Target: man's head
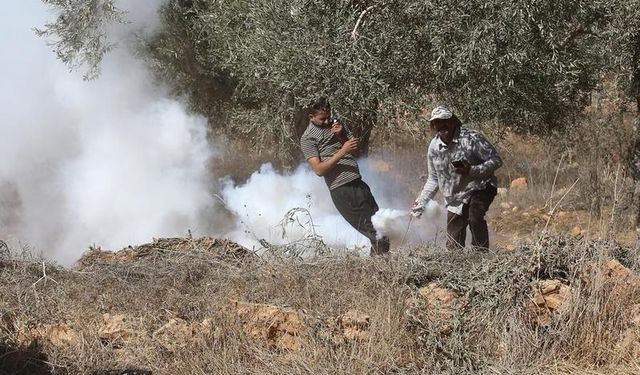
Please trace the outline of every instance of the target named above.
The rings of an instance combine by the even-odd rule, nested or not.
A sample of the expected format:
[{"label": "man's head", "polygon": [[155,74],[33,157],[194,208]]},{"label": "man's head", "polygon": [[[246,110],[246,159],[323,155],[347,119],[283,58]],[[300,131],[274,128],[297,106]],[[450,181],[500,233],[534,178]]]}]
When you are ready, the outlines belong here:
[{"label": "man's head", "polygon": [[317,101],[311,104],[309,108],[309,115],[310,121],[314,124],[318,126],[325,126],[330,125],[329,121],[331,117],[331,108],[329,102],[326,97],[320,97]]},{"label": "man's head", "polygon": [[447,108],[443,106],[438,106],[432,110],[430,119],[428,120],[432,131],[438,134],[443,142],[447,144],[451,143],[455,135],[457,129],[461,124],[458,118]]}]

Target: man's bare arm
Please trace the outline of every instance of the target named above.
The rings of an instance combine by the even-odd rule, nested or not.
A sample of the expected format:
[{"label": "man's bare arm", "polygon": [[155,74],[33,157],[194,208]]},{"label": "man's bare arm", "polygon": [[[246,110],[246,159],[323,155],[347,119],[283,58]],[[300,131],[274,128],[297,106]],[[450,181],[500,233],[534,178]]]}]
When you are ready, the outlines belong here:
[{"label": "man's bare arm", "polygon": [[[351,139],[355,138],[352,133],[347,127],[342,125],[338,120],[332,126],[331,130],[334,135],[343,143]],[[360,148],[357,149],[350,152],[353,157],[358,158],[360,155]]]},{"label": "man's bare arm", "polygon": [[358,147],[358,140],[354,138],[349,140],[344,143],[340,150],[330,158],[321,162],[319,157],[310,157],[307,161],[314,172],[319,176],[324,176],[335,167],[342,158],[348,154],[352,153],[357,151]]}]

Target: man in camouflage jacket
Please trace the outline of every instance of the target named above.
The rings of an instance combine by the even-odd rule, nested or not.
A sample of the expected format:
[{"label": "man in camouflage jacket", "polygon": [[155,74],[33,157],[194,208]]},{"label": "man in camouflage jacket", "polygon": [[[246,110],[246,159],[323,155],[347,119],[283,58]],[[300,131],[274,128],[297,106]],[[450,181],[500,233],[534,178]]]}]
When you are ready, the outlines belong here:
[{"label": "man in camouflage jacket", "polygon": [[439,191],[443,194],[447,208],[447,249],[465,247],[467,225],[469,226],[472,237],[472,246],[478,249],[489,249],[489,237],[485,215],[497,192],[497,180],[494,173],[503,163],[495,148],[480,132],[462,127],[457,117],[447,107],[439,106],[433,110],[429,123],[435,136],[430,142],[427,154],[428,168],[428,179],[412,210],[413,216],[420,217],[428,201],[434,198],[435,194]]}]

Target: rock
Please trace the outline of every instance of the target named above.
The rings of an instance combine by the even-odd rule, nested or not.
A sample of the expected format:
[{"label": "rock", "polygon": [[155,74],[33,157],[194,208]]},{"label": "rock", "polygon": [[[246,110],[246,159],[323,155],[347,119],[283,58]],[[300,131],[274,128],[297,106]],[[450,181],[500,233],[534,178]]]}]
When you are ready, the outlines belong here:
[{"label": "rock", "polygon": [[606,274],[608,277],[620,280],[621,281],[625,281],[633,276],[633,272],[624,266],[618,261],[614,259],[612,259],[605,264]]},{"label": "rock", "polygon": [[54,346],[72,346],[77,344],[80,340],[78,333],[66,324],[58,324],[52,325],[45,326],[43,332],[43,336],[47,338]]},{"label": "rock", "polygon": [[306,345],[305,336],[307,333],[307,326],[304,315],[294,310],[271,305],[250,303],[237,301],[231,301],[234,303],[237,317],[241,319],[243,330],[246,334],[254,338],[264,340],[267,346],[283,350],[296,351],[300,350]]},{"label": "rock", "polygon": [[500,207],[505,210],[507,210],[511,208],[511,204],[508,202],[502,202],[501,204],[500,202]]},{"label": "rock", "polygon": [[445,306],[449,306],[456,298],[456,294],[452,291],[448,289],[439,287],[435,283],[431,283],[426,286],[419,289],[419,295],[431,304],[438,307]]},{"label": "rock", "polygon": [[439,287],[434,282],[424,287],[419,289],[419,294],[427,303],[433,309],[445,314],[441,316],[445,318],[450,318],[450,313],[457,300],[457,296],[456,293],[448,289]]},{"label": "rock", "polygon": [[98,331],[98,337],[102,340],[107,342],[122,341],[127,341],[132,339],[137,336],[137,333],[128,327],[127,318],[123,315],[112,315],[107,313],[102,315],[103,324]]},{"label": "rock", "polygon": [[440,287],[435,283],[431,283],[426,286],[419,289],[417,297],[410,297],[405,303],[408,308],[407,314],[419,317],[427,321],[442,334],[448,334],[452,328],[452,321],[462,305],[461,301],[455,292],[449,289]]},{"label": "rock", "polygon": [[519,211],[519,207],[515,206],[510,210],[514,213],[515,213]]},{"label": "rock", "polygon": [[575,238],[579,238],[583,237],[583,233],[582,229],[578,226],[574,226],[571,231],[571,235]]},{"label": "rock", "polygon": [[497,188],[497,194],[500,196],[506,196],[508,193],[508,189],[506,188]]},{"label": "rock", "polygon": [[601,265],[595,263],[585,267],[585,271],[579,276],[586,287],[588,287],[595,282],[603,282],[611,286],[613,292],[618,294],[622,293],[633,292],[635,287],[640,287],[640,277],[616,260],[612,259]]},{"label": "rock", "polygon": [[35,342],[40,342],[45,341],[56,347],[68,347],[77,345],[80,341],[80,337],[76,331],[66,324],[48,324],[26,332],[20,332],[17,339],[22,346],[30,346]]},{"label": "rock", "polygon": [[524,177],[519,177],[521,178],[517,178],[512,181],[510,186],[511,190],[528,190],[528,182],[526,178]]},{"label": "rock", "polygon": [[533,296],[528,308],[530,315],[532,321],[540,326],[546,327],[552,324],[554,314],[561,311],[567,306],[567,302],[571,299],[573,292],[571,288],[558,280],[540,280],[532,289]]},{"label": "rock", "polygon": [[207,339],[213,330],[213,325],[211,319],[206,319],[199,323],[189,323],[183,319],[173,318],[168,322],[153,333],[152,337],[166,348],[172,350],[178,348],[182,348],[195,343],[204,345]]},{"label": "rock", "polygon": [[154,340],[158,341],[166,347],[170,349],[177,347],[184,347],[191,342],[194,336],[194,332],[191,326],[185,321],[181,319],[173,318],[168,322],[153,333],[152,336]]},{"label": "rock", "polygon": [[640,304],[636,304],[631,307],[630,312],[630,325],[621,335],[619,340],[615,347],[615,353],[620,357],[628,361],[634,361],[640,357]]},{"label": "rock", "polygon": [[622,265],[618,260],[612,259],[605,264],[605,273],[609,280],[615,284],[620,287],[634,287],[640,285],[640,279],[633,271]]},{"label": "rock", "polygon": [[244,333],[263,342],[270,348],[282,350],[286,352],[294,352],[302,350],[307,346],[311,326],[315,327],[314,332],[324,339],[336,345],[357,342],[365,342],[369,341],[370,316],[356,310],[350,310],[345,313],[334,318],[315,318],[291,309],[265,304],[259,304],[236,301],[232,301],[234,305],[236,316],[240,318]]},{"label": "rock", "polygon": [[307,343],[302,338],[296,335],[293,335],[285,331],[278,339],[274,345],[281,350],[292,351],[301,351]]},{"label": "rock", "polygon": [[345,314],[341,315],[336,318],[336,329],[333,335],[333,341],[338,344],[347,341],[354,341],[363,342],[368,341],[369,337],[370,317],[356,310],[348,310]]}]

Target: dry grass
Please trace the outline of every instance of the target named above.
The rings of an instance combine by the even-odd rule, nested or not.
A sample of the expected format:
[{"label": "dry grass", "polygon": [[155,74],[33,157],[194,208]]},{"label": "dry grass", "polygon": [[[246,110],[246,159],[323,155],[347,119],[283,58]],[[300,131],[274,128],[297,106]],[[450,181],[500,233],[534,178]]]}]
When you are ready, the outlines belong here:
[{"label": "dry grass", "polygon": [[[603,265],[614,257],[637,272],[640,263],[635,250],[607,242],[584,242],[557,237],[522,246],[510,253],[449,253],[435,248],[413,248],[386,258],[362,258],[348,253],[304,259],[244,254],[225,241],[173,239],[129,250],[126,256],[92,251],[75,270],[46,265],[44,278],[42,262],[5,260],[0,267],[1,333],[4,354],[0,354],[0,373],[45,374],[107,374],[106,370],[137,368],[152,370],[154,374],[309,373],[403,373],[499,373],[504,374],[637,373],[639,363],[627,352],[640,345],[640,336],[634,337],[624,349],[618,345],[633,324],[633,307],[640,303],[639,285],[628,280],[612,282]],[[249,318],[239,313],[237,301],[273,305],[301,316],[307,328],[292,335],[302,343],[301,349],[288,350],[246,330]],[[559,279],[574,291],[569,307],[554,313],[551,325],[543,327],[533,323],[527,309],[532,297],[531,287],[539,279]],[[351,309],[369,316],[361,339],[334,340],[337,319]],[[436,315],[428,300],[412,304],[426,285],[436,285],[457,295],[454,309]],[[126,334],[105,337],[103,320],[104,314],[123,315]],[[166,340],[157,331],[172,319],[192,327],[184,337],[175,333]],[[72,331],[71,338],[55,341],[40,328],[62,325]],[[29,363],[31,367],[20,371],[19,366]]]}]

